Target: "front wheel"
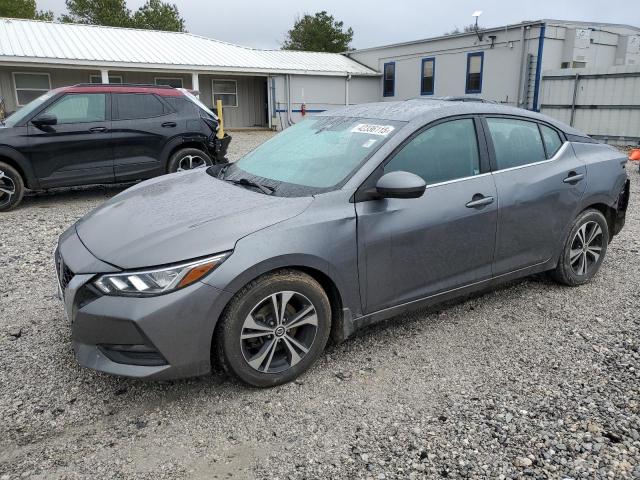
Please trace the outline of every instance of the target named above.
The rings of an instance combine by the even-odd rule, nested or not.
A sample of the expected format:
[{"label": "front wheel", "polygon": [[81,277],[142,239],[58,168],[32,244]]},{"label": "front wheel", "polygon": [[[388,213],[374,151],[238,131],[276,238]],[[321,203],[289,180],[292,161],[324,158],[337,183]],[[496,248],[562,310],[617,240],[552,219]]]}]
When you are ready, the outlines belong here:
[{"label": "front wheel", "polygon": [[0,211],[8,211],[16,207],[21,201],[24,194],[24,182],[19,172],[11,166],[3,162],[0,162]]},{"label": "front wheel", "polygon": [[577,286],[589,282],[599,269],[605,257],[609,240],[609,232],[606,220],[601,211],[590,209],[583,212],[576,218],[565,243],[557,265],[551,274],[554,279],[560,283],[571,286]]},{"label": "front wheel", "polygon": [[203,167],[207,167],[213,165],[213,162],[207,153],[201,150],[194,148],[183,148],[174,153],[169,160],[167,169],[169,173],[173,173]]},{"label": "front wheel", "polygon": [[307,274],[293,270],[284,270],[262,276],[248,284],[234,297],[225,311],[216,330],[215,338],[218,361],[226,372],[253,386],[270,387],[291,381],[308,369],[317,359],[323,351],[329,336],[331,324],[331,310],[329,301],[320,284]]}]

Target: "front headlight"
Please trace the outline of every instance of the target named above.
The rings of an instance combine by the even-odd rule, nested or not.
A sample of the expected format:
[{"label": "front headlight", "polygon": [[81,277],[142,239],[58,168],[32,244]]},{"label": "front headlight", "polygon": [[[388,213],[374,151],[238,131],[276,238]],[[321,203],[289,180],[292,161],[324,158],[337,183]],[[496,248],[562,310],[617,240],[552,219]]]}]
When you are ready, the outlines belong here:
[{"label": "front headlight", "polygon": [[167,293],[187,286],[197,281],[218,267],[232,252],[226,252],[214,256],[186,263],[142,271],[135,271],[101,275],[92,283],[103,293],[108,295],[151,296]]}]

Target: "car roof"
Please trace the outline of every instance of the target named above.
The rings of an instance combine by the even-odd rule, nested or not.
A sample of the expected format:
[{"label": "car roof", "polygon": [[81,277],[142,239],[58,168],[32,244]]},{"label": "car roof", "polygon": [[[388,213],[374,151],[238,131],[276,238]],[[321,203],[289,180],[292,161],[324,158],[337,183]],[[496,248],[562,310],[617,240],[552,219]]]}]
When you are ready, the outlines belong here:
[{"label": "car roof", "polygon": [[584,136],[584,134],[565,124],[554,119],[536,112],[519,108],[487,102],[477,102],[441,99],[427,99],[420,98],[401,101],[381,102],[353,105],[320,113],[319,116],[337,116],[408,122],[419,121],[426,123],[450,116],[469,114],[485,114],[512,115],[546,122],[567,133]]},{"label": "car roof", "polygon": [[174,97],[183,95],[181,91],[175,88],[166,86],[139,84],[78,84],[73,86],[63,87],[56,90],[62,93],[150,93],[162,96],[167,96]]}]

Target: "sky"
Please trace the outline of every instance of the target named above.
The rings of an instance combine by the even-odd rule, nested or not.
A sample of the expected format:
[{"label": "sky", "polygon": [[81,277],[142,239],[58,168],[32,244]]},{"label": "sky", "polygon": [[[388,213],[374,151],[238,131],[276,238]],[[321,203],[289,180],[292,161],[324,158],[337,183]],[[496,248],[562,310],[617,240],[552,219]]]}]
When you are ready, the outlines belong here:
[{"label": "sky", "polygon": [[[237,44],[259,48],[279,48],[297,16],[324,10],[354,29],[354,37],[351,47],[363,48],[436,36],[473,22],[472,13],[481,9],[480,27],[491,27],[545,18],[610,23],[621,23],[640,26],[640,9],[636,0],[469,0],[394,0],[390,1],[338,0],[315,1],[311,0],[236,0],[225,2],[210,0],[169,0],[176,4],[189,32]],[[37,0],[38,9],[53,10],[57,15],[65,10],[64,0]],[[128,0],[129,9],[134,10],[143,4],[145,0]]]}]

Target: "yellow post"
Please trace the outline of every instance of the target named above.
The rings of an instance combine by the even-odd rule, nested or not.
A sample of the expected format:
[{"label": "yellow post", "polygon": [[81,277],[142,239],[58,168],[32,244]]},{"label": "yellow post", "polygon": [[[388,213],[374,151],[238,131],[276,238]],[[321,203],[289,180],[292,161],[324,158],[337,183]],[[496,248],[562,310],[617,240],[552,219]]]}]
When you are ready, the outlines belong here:
[{"label": "yellow post", "polygon": [[216,101],[217,115],[219,119],[219,127],[217,135],[221,140],[224,136],[224,129],[223,112],[222,103],[221,99]]}]

